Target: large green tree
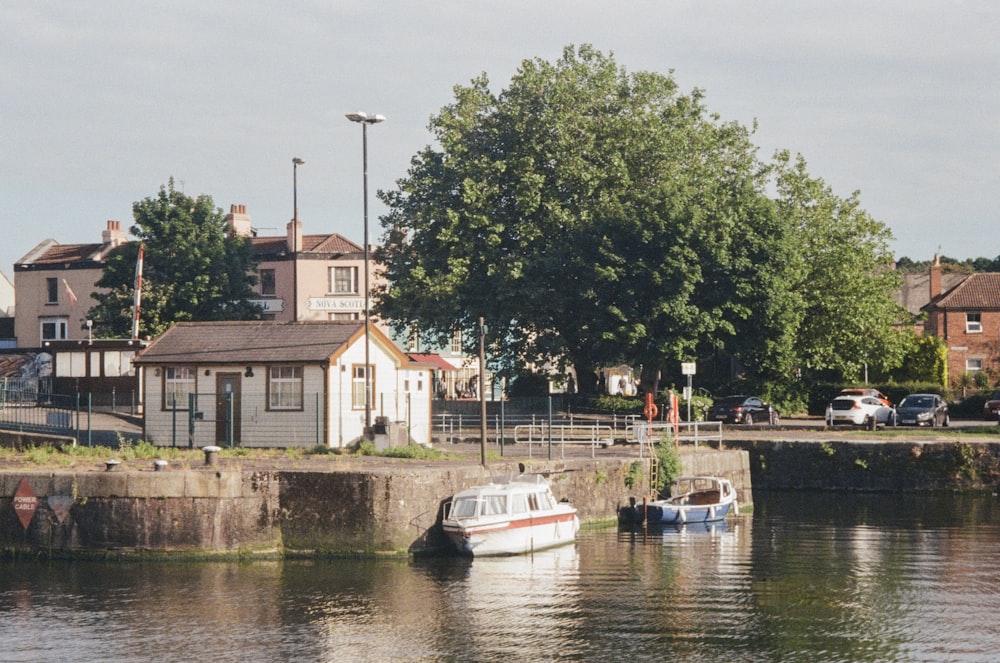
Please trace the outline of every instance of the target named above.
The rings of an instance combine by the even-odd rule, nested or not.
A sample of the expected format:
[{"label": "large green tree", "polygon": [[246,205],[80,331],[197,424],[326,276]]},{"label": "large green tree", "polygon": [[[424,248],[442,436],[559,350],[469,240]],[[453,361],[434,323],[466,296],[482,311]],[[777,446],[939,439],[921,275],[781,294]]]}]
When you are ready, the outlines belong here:
[{"label": "large green tree", "polygon": [[804,159],[781,152],[775,158],[777,202],[780,215],[794,228],[796,239],[785,258],[799,279],[793,286],[802,307],[801,323],[796,331],[796,363],[804,369],[840,380],[859,381],[864,379],[866,367],[870,375],[887,373],[900,365],[909,345],[907,334],[894,326],[908,319],[908,313],[892,297],[902,283],[901,275],[891,267],[890,230],[861,208],[857,192],[846,198],[837,197],[823,180],[809,176]]},{"label": "large green tree", "polygon": [[629,74],[610,58],[585,45],[566,48],[559,61],[525,60],[505,91],[492,94],[485,75],[455,89],[455,100],[429,123],[438,146],[422,149],[395,191],[379,193],[390,210],[382,220],[386,235],[377,256],[391,285],[377,294],[377,312],[403,332],[415,324],[426,339],[441,344],[458,328],[475,340],[476,318],[486,317],[494,344],[490,352],[510,368],[560,362],[573,365],[585,390],[596,366],[625,361],[644,366],[647,382],[665,363],[691,359],[720,346],[743,352],[750,364],[773,369],[793,360],[794,330],[802,310],[788,286],[795,279],[784,259],[791,237],[773,202],[764,194],[769,170],[758,161],[749,130],[708,113],[698,90],[682,95],[671,76],[645,72]]},{"label": "large green tree", "polygon": [[134,224],[129,231],[136,240],[123,245],[109,256],[104,275],[97,285],[108,290],[95,295],[98,303],[88,314],[95,322],[95,334],[105,337],[128,337],[131,333],[136,263],[140,244],[144,246],[144,262],[139,336],[157,336],[173,323],[180,321],[234,320],[258,318],[261,309],[253,303],[256,265],[250,238],[229,235],[222,210],[215,207],[211,197],[204,195],[192,198],[175,189],[172,177],[158,194],[133,204]]}]

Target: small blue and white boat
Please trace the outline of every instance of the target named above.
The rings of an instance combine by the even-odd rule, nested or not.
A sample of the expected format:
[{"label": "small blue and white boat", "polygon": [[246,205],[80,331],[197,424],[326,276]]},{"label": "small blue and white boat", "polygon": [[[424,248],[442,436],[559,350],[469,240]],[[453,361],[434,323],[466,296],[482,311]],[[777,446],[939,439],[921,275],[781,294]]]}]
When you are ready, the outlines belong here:
[{"label": "small blue and white boat", "polygon": [[625,524],[680,524],[709,522],[723,520],[732,509],[738,512],[737,496],[736,491],[729,480],[711,476],[689,476],[679,478],[671,487],[669,499],[644,500],[640,503],[632,498],[629,505],[619,510],[619,522]]}]

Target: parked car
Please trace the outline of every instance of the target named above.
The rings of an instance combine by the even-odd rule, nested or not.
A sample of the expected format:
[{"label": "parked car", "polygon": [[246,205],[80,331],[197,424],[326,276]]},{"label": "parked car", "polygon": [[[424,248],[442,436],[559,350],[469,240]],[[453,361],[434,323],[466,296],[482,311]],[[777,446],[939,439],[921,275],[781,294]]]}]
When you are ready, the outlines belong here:
[{"label": "parked car", "polygon": [[826,411],[826,421],[829,426],[846,425],[862,426],[871,430],[893,424],[895,411],[875,396],[849,395],[841,395],[832,400]]},{"label": "parked car", "polygon": [[1000,416],[1000,390],[992,395],[992,397],[984,403],[983,414],[985,419],[990,420],[997,421]]},{"label": "parked car", "polygon": [[847,389],[842,389],[839,395],[848,396],[870,396],[878,399],[885,405],[889,407],[893,406],[892,402],[884,394],[878,390],[873,388],[845,388]]},{"label": "parked car", "polygon": [[949,426],[950,420],[947,403],[940,395],[924,393],[907,395],[896,408],[896,425],[936,426]]},{"label": "parked car", "polygon": [[708,419],[735,424],[741,423],[751,425],[755,422],[767,422],[775,426],[779,421],[779,414],[775,408],[758,397],[743,395],[735,395],[720,398],[709,411]]}]

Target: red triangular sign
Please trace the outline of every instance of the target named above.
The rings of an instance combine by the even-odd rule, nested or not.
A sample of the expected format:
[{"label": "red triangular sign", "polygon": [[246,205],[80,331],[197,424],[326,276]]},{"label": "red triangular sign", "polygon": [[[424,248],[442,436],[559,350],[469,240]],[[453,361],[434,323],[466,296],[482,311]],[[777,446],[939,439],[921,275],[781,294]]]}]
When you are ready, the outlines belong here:
[{"label": "red triangular sign", "polygon": [[13,505],[16,513],[24,528],[27,529],[38,507],[38,499],[28,483],[26,478],[23,478],[13,498]]}]

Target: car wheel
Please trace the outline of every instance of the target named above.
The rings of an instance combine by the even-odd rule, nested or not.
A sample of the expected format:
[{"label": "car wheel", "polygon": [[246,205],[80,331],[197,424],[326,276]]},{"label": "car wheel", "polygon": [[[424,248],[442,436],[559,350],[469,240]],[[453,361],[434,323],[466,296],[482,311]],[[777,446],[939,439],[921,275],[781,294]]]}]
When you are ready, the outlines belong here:
[{"label": "car wheel", "polygon": [[749,425],[753,425],[754,421],[753,416],[751,413],[747,413],[744,417],[744,423],[749,426]]}]

